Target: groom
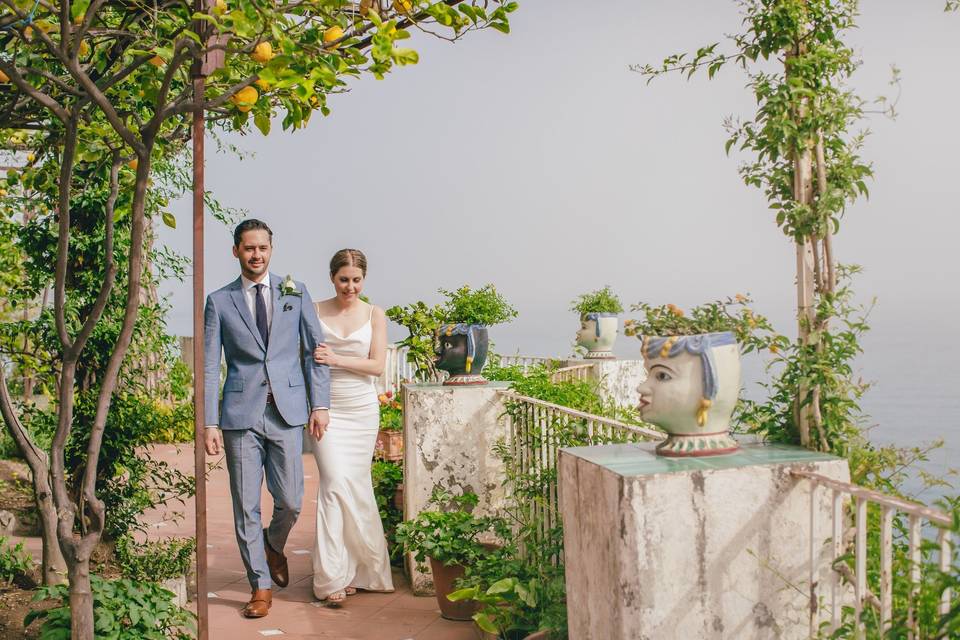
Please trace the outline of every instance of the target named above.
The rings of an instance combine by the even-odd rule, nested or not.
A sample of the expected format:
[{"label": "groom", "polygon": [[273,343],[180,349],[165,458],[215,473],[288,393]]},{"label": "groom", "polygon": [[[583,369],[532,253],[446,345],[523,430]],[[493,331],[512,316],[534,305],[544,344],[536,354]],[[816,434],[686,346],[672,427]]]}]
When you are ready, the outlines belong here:
[{"label": "groom", "polygon": [[[266,617],[272,602],[272,585],[287,586],[289,574],[283,547],[300,512],[303,493],[302,443],[304,423],[315,438],[321,438],[329,422],[329,367],[316,364],[311,355],[316,345],[324,341],[318,318],[305,286],[288,278],[284,281],[267,271],[272,251],[272,231],[264,222],[252,218],[239,223],[234,232],[233,254],[239,261],[241,277],[206,297],[204,391],[207,454],[213,456],[225,451],[233,506],[236,536],[253,594],[242,612],[248,618]],[[263,530],[260,505],[263,476],[275,503],[269,528]],[[227,373],[219,403],[221,350],[225,357]]]}]

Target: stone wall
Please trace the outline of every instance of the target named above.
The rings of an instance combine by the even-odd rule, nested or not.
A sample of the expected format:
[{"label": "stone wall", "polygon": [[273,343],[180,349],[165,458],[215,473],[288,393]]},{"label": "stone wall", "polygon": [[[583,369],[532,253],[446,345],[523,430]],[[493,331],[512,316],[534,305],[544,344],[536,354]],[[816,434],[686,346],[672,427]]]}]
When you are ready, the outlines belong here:
[{"label": "stone wall", "polygon": [[599,381],[599,392],[602,398],[615,402],[618,406],[636,408],[639,403],[638,387],[646,378],[646,373],[642,359],[632,359],[628,360],[618,359],[576,359],[567,361],[562,365],[566,367],[587,364],[594,364],[593,374]]}]

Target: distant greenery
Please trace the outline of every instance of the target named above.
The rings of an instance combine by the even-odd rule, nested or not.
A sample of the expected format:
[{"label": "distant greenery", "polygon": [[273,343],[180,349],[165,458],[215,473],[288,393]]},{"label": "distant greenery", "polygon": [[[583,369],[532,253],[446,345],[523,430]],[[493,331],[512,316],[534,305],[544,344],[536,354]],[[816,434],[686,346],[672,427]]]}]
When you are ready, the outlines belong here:
[{"label": "distant greenery", "polygon": [[578,313],[582,317],[589,313],[621,313],[623,309],[620,299],[612,290],[608,285],[601,289],[581,295],[571,303],[571,310]]},{"label": "distant greenery", "polygon": [[454,291],[440,289],[440,293],[448,298],[442,308],[444,320],[449,323],[460,323],[490,326],[510,321],[517,316],[517,312],[496,290],[493,284],[488,284],[475,290],[468,285],[463,286]]}]

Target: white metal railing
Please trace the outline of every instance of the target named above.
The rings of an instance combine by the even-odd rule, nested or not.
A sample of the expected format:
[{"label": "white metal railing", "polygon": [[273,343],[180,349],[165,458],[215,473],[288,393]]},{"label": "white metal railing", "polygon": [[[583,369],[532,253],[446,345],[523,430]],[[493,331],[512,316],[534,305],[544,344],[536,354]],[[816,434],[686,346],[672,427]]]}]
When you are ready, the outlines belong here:
[{"label": "white metal railing", "polygon": [[531,511],[539,523],[538,535],[542,541],[560,521],[559,490],[557,474],[558,455],[560,447],[664,439],[666,434],[654,430],[587,413],[505,390],[499,393],[508,406],[504,416],[508,423],[510,464],[509,477],[533,478],[533,484],[525,487],[528,492],[533,491],[537,496],[526,496],[514,486],[511,491],[515,501],[526,503],[522,507]]},{"label": "white metal railing", "polygon": [[579,364],[571,366],[557,369],[551,372],[550,377],[551,382],[556,383],[564,382],[583,381],[590,379],[594,377],[594,364]]},{"label": "white metal railing", "polygon": [[[922,530],[924,521],[937,528],[937,543],[939,547],[939,566],[942,571],[950,571],[952,555],[951,517],[945,512],[804,470],[793,470],[791,474],[811,480],[809,575],[811,590],[811,609],[810,613],[811,635],[815,633],[818,622],[818,595],[816,535],[818,509],[817,492],[822,487],[832,492],[831,566],[830,603],[830,623],[833,631],[841,625],[841,611],[845,600],[842,579],[852,586],[856,637],[862,638],[864,631],[861,615],[867,605],[878,613],[881,630],[887,631],[893,619],[893,545],[894,519],[896,515],[906,516],[910,566],[910,603],[906,612],[910,639],[920,639],[919,626],[913,603],[921,582],[921,558]],[[880,561],[879,596],[869,588],[867,577],[867,507],[871,504],[880,509]],[[939,611],[944,616],[951,610],[952,592],[948,587],[941,593]],[[851,544],[855,567],[852,571],[841,558],[849,552]],[[853,518],[849,517],[843,506],[853,500]]]},{"label": "white metal railing", "polygon": [[531,368],[540,365],[545,366],[552,362],[550,358],[536,356],[518,355],[520,354],[508,355],[498,354],[501,366],[520,366],[525,373]]}]

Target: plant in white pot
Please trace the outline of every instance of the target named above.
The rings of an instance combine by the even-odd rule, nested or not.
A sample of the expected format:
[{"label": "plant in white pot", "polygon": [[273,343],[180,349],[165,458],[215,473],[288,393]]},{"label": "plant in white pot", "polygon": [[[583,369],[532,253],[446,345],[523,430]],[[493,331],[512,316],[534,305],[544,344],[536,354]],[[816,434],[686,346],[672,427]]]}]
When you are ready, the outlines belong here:
[{"label": "plant in white pot", "polygon": [[756,336],[759,330],[772,330],[768,322],[745,306],[749,299],[739,294],[733,298],[712,302],[692,309],[689,316],[674,304],[655,306],[641,303],[632,308],[644,314],[642,320],[627,320],[624,332],[642,339],[641,351],[648,376],[639,387],[640,399],[639,409],[642,419],[663,429],[670,436],[656,448],[659,455],[677,457],[718,455],[735,452],[739,446],[730,434],[731,418],[738,403],[741,388],[740,355],[768,343]]},{"label": "plant in white pot", "polygon": [[581,295],[572,302],[571,310],[579,314],[581,326],[577,333],[576,344],[578,349],[585,352],[584,357],[590,359],[609,359],[615,357],[612,351],[619,329],[618,314],[623,313],[623,307],[618,297],[608,285],[601,289]]}]

